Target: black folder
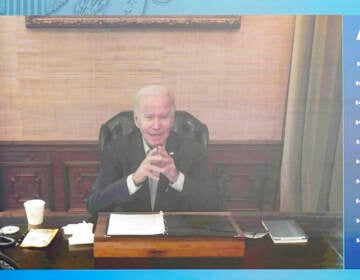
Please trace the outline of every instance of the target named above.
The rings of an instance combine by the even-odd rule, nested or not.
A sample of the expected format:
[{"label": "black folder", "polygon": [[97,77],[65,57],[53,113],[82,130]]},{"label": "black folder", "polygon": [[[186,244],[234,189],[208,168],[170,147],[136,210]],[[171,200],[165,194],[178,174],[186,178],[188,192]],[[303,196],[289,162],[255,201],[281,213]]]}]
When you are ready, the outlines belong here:
[{"label": "black folder", "polygon": [[206,237],[204,236],[213,237],[237,237],[238,235],[230,221],[228,216],[210,215],[198,215],[179,214],[175,215],[168,215],[164,216],[168,236],[197,236]]}]

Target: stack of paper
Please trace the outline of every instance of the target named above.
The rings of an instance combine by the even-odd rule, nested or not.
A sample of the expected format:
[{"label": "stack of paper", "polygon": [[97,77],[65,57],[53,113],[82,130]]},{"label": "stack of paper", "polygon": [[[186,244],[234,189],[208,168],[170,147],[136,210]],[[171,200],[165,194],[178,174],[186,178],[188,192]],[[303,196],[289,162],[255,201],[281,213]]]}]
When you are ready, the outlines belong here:
[{"label": "stack of paper", "polygon": [[306,243],[308,239],[307,236],[301,227],[293,220],[267,220],[262,222],[263,225],[268,232],[274,243],[282,244],[299,243]]},{"label": "stack of paper", "polygon": [[165,225],[162,211],[161,213],[137,214],[125,214],[111,213],[109,219],[107,231],[107,235],[111,236],[112,235],[154,235],[165,234]]}]

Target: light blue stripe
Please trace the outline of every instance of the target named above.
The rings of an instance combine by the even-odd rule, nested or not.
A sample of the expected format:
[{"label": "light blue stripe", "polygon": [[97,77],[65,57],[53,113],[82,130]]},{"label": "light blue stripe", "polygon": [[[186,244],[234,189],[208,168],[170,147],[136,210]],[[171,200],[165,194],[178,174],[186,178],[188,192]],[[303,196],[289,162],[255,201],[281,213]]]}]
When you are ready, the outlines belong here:
[{"label": "light blue stripe", "polygon": [[112,280],[139,279],[148,280],[146,279],[168,280],[187,279],[185,280],[202,279],[212,280],[223,279],[229,280],[236,279],[260,279],[264,280],[269,279],[275,279],[279,280],[292,279],[292,280],[303,279],[331,280],[334,279],[357,279],[360,275],[360,270],[99,270],[76,270],[72,271],[62,270],[51,271],[47,270],[29,270],[27,271],[1,271],[0,274],[1,279],[43,279],[52,280],[65,279],[69,280],[76,279],[82,279],[93,280],[103,279]]},{"label": "light blue stripe", "polygon": [[[131,3],[137,3],[140,12],[144,9],[145,14],[159,15],[170,14],[244,14],[329,14],[352,15],[360,14],[360,1],[356,0],[264,0],[174,0],[163,1],[151,0],[147,0],[144,2],[139,0]],[[123,14],[123,7],[130,0],[110,0],[102,12],[105,14]],[[69,15],[74,14],[74,4],[80,2],[75,0],[68,0],[63,8],[55,14],[60,15]],[[38,14],[44,13],[43,7],[47,2],[52,0],[36,0],[38,10]],[[23,13],[27,11],[8,9],[9,15],[16,13]],[[7,3],[12,6],[15,2],[17,7],[23,6],[14,0],[7,0]],[[19,0],[23,5],[25,1],[29,4],[34,0]],[[87,2],[89,6],[92,2]]]},{"label": "light blue stripe", "polygon": [[[164,13],[189,14],[353,14],[360,13],[360,1],[356,0],[303,0],[299,1],[295,0],[223,0],[208,0],[204,1],[200,0],[175,0],[166,7],[159,11]],[[156,14],[158,11],[149,9],[148,14]],[[151,7],[156,8],[152,4]]]}]

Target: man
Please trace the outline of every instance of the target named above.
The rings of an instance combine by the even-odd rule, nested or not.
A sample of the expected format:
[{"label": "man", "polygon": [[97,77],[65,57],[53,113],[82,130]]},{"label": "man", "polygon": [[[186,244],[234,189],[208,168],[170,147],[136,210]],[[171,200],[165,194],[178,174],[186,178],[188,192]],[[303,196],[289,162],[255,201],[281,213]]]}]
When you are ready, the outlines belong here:
[{"label": "man", "polygon": [[102,211],[127,211],[131,212],[144,211],[218,211],[216,191],[207,169],[206,159],[206,153],[197,142],[188,139],[184,139],[171,130],[176,109],[173,95],[164,87],[156,85],[143,87],[136,95],[134,105],[134,118],[137,129],[121,138],[113,141],[106,146],[102,155],[100,172],[91,190],[87,204],[88,211],[93,214]]}]

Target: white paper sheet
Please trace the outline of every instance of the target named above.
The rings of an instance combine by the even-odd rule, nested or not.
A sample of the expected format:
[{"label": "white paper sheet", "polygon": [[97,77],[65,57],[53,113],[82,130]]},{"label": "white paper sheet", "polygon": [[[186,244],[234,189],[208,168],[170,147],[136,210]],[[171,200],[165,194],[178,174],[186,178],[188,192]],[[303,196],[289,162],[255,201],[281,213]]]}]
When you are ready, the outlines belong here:
[{"label": "white paper sheet", "polygon": [[107,231],[107,235],[157,235],[165,233],[165,225],[162,211],[161,213],[141,214],[125,214],[111,213],[109,218],[109,222]]}]

